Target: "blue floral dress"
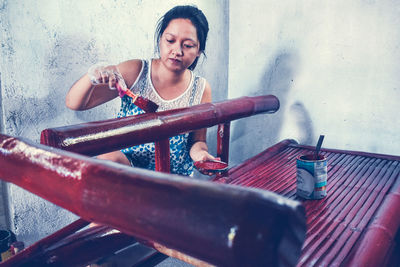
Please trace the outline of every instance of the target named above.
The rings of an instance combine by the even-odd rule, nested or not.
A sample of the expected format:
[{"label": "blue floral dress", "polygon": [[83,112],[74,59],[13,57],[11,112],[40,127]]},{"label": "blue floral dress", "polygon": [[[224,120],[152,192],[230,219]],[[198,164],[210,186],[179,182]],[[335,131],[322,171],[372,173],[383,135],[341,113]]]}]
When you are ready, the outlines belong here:
[{"label": "blue floral dress", "polygon": [[[151,67],[152,59],[148,60],[142,60],[142,69],[137,79],[130,89],[134,93],[151,100],[159,105],[158,111],[162,111],[186,107],[194,105],[200,104],[205,86],[205,79],[191,72],[191,80],[189,85],[183,94],[172,100],[165,100],[159,96],[152,83],[151,78]],[[170,138],[170,154],[171,158],[170,171],[172,173],[183,175],[192,175],[193,171],[193,162],[189,154],[188,139],[189,133],[179,135]],[[132,166],[142,168],[153,170],[155,169],[155,143],[148,143],[131,147],[121,150],[130,161]],[[125,95],[122,99],[121,107],[117,117],[122,117],[140,114],[144,113],[144,111],[132,103],[132,98]]]}]

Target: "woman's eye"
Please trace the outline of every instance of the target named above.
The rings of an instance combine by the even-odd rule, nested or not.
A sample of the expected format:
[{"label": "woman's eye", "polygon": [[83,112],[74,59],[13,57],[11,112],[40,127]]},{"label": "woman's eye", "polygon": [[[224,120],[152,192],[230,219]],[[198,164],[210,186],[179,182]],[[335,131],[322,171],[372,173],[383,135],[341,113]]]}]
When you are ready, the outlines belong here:
[{"label": "woman's eye", "polygon": [[193,45],[184,44],[186,45],[183,45],[187,48],[193,48],[195,46]]},{"label": "woman's eye", "polygon": [[175,41],[171,39],[167,39],[165,40],[169,43],[173,43]]}]

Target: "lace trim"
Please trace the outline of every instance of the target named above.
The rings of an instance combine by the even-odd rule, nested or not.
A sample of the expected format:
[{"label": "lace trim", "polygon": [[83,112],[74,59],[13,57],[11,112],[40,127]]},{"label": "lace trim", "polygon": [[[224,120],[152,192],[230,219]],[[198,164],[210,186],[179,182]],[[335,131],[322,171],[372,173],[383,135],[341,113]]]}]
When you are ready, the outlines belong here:
[{"label": "lace trim", "polygon": [[183,93],[175,98],[170,100],[167,100],[163,98],[159,95],[152,82],[151,78],[152,60],[151,58],[149,61],[149,65],[148,69],[147,78],[149,82],[150,86],[150,89],[154,91],[152,92],[159,98],[161,102],[172,102],[179,99],[179,98],[184,97],[184,96],[190,89],[193,85],[194,75],[192,71],[190,71],[191,76],[190,81],[187,87]]},{"label": "lace trim", "polygon": [[160,97],[154,88],[151,82],[150,72],[151,70],[151,59],[143,61],[143,70],[138,80],[131,90],[135,93],[140,95],[146,98],[151,100],[159,105],[158,111],[162,111],[166,110],[186,107],[194,105],[200,104],[201,99],[203,94],[205,85],[204,78],[197,76],[192,72],[191,82],[185,92],[176,98],[171,100],[165,100]]}]

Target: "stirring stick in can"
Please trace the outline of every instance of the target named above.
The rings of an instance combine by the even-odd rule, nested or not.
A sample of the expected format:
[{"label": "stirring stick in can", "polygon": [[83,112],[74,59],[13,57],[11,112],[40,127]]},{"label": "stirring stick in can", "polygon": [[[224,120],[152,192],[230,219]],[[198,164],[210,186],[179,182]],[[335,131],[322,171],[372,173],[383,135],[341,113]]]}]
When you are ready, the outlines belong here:
[{"label": "stirring stick in can", "polygon": [[320,135],[319,139],[318,140],[314,156],[315,161],[316,160],[318,160],[318,157],[320,149],[321,148],[324,137],[324,135]]}]

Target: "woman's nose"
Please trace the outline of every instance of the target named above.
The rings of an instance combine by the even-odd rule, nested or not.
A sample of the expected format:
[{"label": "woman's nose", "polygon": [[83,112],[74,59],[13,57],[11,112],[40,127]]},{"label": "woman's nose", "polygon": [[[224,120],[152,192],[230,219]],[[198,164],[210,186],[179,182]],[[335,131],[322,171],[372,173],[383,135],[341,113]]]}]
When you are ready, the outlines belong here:
[{"label": "woman's nose", "polygon": [[175,55],[179,55],[179,56],[183,55],[183,50],[181,45],[179,44],[175,44],[174,48],[173,46],[173,51]]}]

